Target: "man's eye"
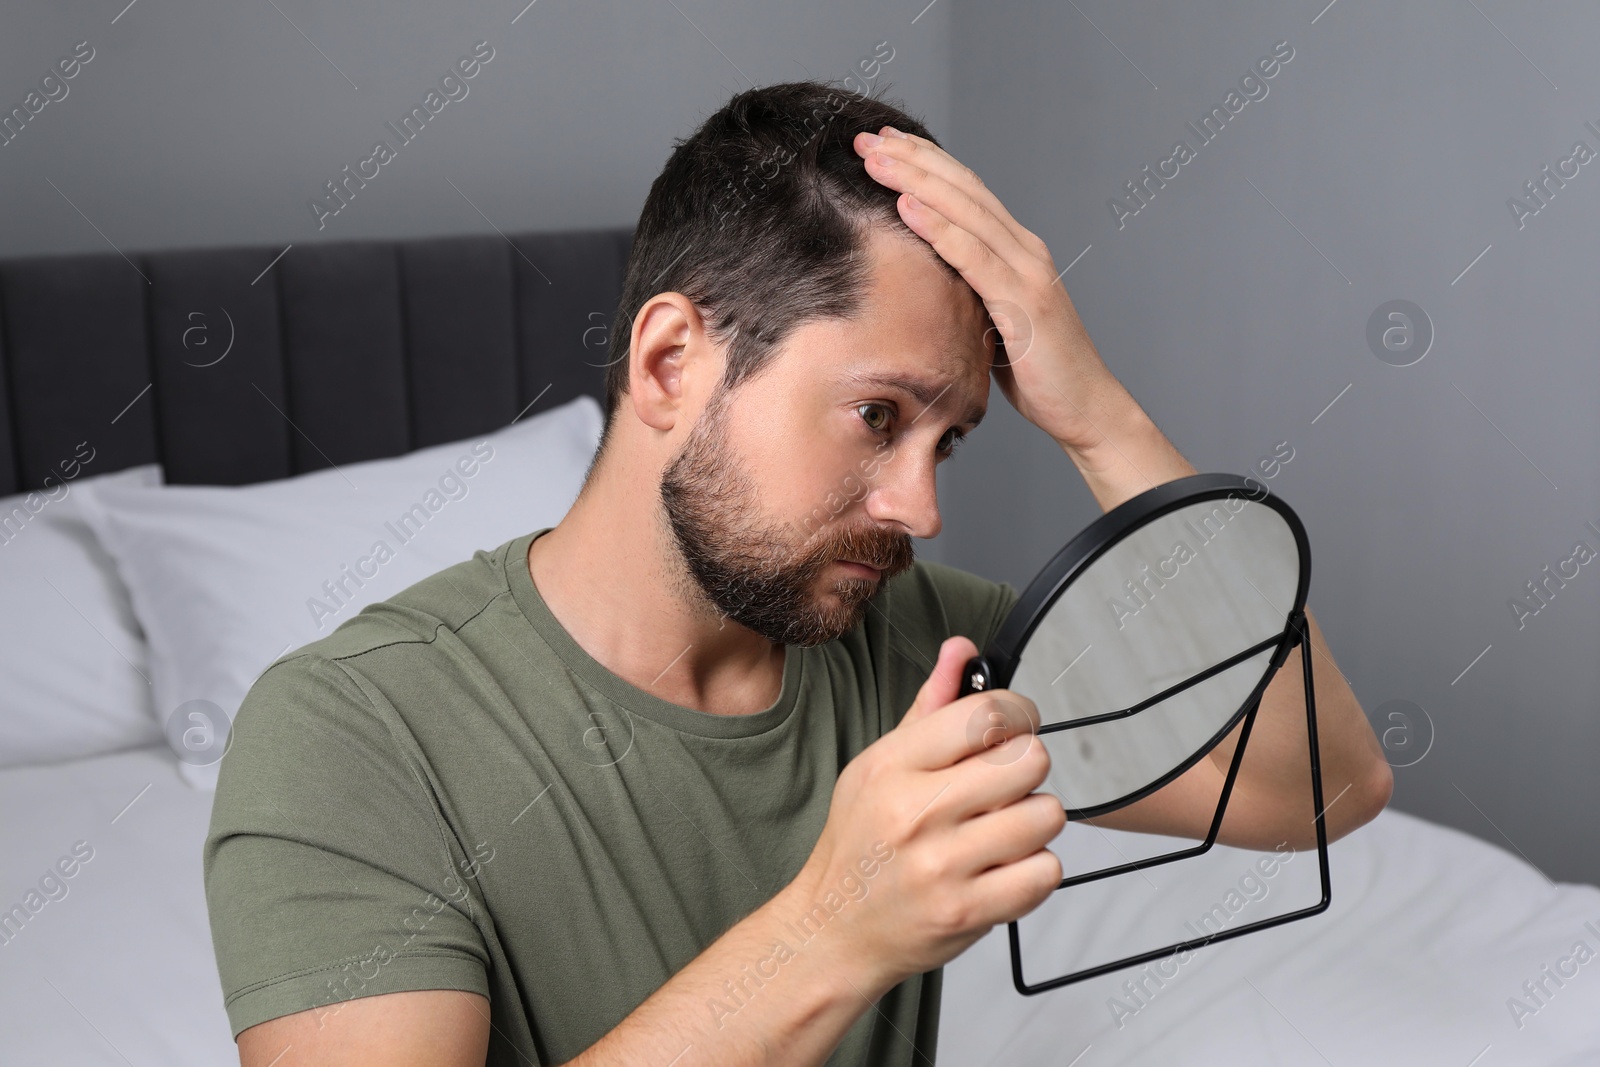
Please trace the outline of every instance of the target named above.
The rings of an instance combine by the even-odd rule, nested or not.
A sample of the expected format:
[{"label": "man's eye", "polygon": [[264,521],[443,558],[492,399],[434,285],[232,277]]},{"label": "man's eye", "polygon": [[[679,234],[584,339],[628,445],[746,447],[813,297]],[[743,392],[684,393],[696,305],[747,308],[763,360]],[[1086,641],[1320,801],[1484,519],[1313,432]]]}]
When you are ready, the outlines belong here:
[{"label": "man's eye", "polygon": [[952,427],[941,439],[938,447],[940,452],[945,455],[952,455],[960,444],[965,440],[965,435]]},{"label": "man's eye", "polygon": [[858,406],[857,411],[861,414],[864,422],[874,431],[883,431],[889,423],[890,413],[885,405],[873,403],[867,403]]}]

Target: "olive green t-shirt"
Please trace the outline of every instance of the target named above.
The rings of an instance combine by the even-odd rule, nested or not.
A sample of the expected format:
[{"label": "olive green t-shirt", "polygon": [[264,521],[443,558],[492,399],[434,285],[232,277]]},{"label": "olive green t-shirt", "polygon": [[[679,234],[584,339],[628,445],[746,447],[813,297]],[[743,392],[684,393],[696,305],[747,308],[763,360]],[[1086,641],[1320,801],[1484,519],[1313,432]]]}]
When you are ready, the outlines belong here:
[{"label": "olive green t-shirt", "polygon": [[[220,773],[203,859],[210,924],[232,1032],[307,1008],[334,1014],[349,999],[406,990],[463,989],[489,997],[492,1024],[488,1065],[561,1065],[590,1047],[692,959],[796,876],[823,830],[836,778],[846,762],[896,725],[930,672],[942,639],[964,633],[984,649],[1018,596],[1014,588],[923,560],[883,584],[861,625],[835,641],[809,648],[787,646],[780,696],[756,713],[723,716],[668,703],[610,673],[578,645],[547,608],[528,572],[526,550],[541,529],[454,565],[357,614],[328,636],[280,658],[257,679],[237,714]],[[933,1063],[942,971],[935,969],[895,986],[848,1031],[828,1064],[913,1066]]]}]

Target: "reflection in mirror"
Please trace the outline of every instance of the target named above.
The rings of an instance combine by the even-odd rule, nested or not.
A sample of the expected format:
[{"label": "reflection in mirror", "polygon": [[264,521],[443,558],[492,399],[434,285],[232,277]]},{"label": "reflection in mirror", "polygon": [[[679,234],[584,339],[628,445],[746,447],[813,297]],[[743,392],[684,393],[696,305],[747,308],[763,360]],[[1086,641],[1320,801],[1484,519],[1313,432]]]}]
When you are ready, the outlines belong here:
[{"label": "reflection in mirror", "polygon": [[[1044,726],[1126,709],[1282,633],[1300,581],[1299,552],[1293,531],[1278,510],[1234,494],[1184,506],[1142,525],[1081,570],[1049,609],[1026,642],[1008,688],[1035,701]],[[1137,796],[1209,747],[1240,716],[1244,704],[1269,667],[1274,649],[1270,647],[1127,718],[1040,734],[1053,759],[1047,790],[1058,795],[1069,812],[1097,809]]]}]

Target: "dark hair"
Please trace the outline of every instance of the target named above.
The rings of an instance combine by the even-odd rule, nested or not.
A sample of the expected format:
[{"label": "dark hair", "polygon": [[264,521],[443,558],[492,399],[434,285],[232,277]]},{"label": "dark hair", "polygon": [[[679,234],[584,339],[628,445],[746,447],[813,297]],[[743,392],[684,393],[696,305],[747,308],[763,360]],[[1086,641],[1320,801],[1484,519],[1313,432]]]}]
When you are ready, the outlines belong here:
[{"label": "dark hair", "polygon": [[601,452],[608,441],[619,403],[628,391],[632,324],[643,303],[660,292],[681,292],[702,312],[710,337],[728,345],[722,392],[758,373],[794,328],[816,319],[849,317],[860,310],[871,274],[865,246],[870,226],[886,227],[916,241],[955,278],[962,277],[900,219],[896,206],[898,192],[872,179],[852,145],[855,135],[887,125],[938,143],[923,124],[876,93],[864,94],[814,81],[799,81],[754,88],[737,94],[688,138],[678,141],[643,204],[628,262],[616,322],[610,333]]}]

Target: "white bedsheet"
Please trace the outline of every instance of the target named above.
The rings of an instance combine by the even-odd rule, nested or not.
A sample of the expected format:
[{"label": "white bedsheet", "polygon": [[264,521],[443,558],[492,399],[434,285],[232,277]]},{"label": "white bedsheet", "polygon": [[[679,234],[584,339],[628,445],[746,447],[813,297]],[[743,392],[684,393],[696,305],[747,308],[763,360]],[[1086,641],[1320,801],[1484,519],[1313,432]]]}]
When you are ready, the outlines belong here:
[{"label": "white bedsheet", "polygon": [[180,778],[176,760],[164,744],[57,765],[11,768],[0,773],[0,909],[10,910],[80,839],[93,848],[93,857],[67,881],[68,895],[44,905],[12,940],[0,945],[0,1063],[23,1065],[225,1065],[239,1062],[223,1009],[204,901],[201,856],[213,795],[193,788]]},{"label": "white bedsheet", "polygon": [[[1146,1064],[1173,1067],[1303,1064],[1504,1067],[1508,1065],[1600,1065],[1600,958],[1565,964],[1578,972],[1535,1004],[1521,986],[1572,955],[1577,941],[1600,954],[1600,887],[1551,883],[1521,858],[1471,836],[1391,809],[1330,847],[1332,902],[1328,911],[1200,949],[1166,982],[1146,980],[1142,1001],[1123,990],[1139,970],[1124,970],[1024,998],[1012,988],[1006,926],[998,927],[946,968],[939,1045],[939,1062],[984,1067],[989,1064],[1094,1067]],[[1025,978],[1034,984],[1071,968],[1046,969],[1040,929],[1027,926],[1051,907],[1050,922],[1092,931],[1103,942],[1139,920],[1128,907],[1074,911],[1047,904],[1023,923]],[[1193,916],[1195,896],[1172,867],[1152,869],[1160,892],[1140,895],[1139,906]],[[1284,912],[1319,899],[1314,853],[1302,853],[1291,861],[1297,883]],[[1139,836],[1072,827],[1068,832],[1103,834],[1115,850],[1135,855]],[[1513,996],[1538,1010],[1515,1019],[1506,1002]],[[1287,891],[1288,868],[1278,875],[1278,889]],[[1096,964],[1129,953],[1094,956]],[[1256,917],[1241,911],[1237,925]]]},{"label": "white bedsheet", "polygon": [[[1487,1067],[1509,1064],[1600,1064],[1600,958],[1588,963],[1517,1029],[1505,1001],[1583,940],[1600,949],[1584,921],[1600,926],[1600,888],[1550,884],[1518,858],[1473,838],[1392,811],[1332,847],[1333,905],[1326,914],[1204,949],[1119,1029],[1105,1003],[1127,976],[1121,973],[1027,998],[1012,990],[1003,926],[946,968],[939,1062],[952,1065],[1019,1064],[1088,1067],[1117,1064],[1430,1064]],[[0,909],[11,909],[82,839],[95,853],[67,880],[67,896],[46,903],[0,951],[0,1061],[6,1064],[223,1065],[237,1062],[213,961],[201,879],[200,852],[213,796],[185,785],[165,747],[158,746],[59,765],[0,770]]]}]

